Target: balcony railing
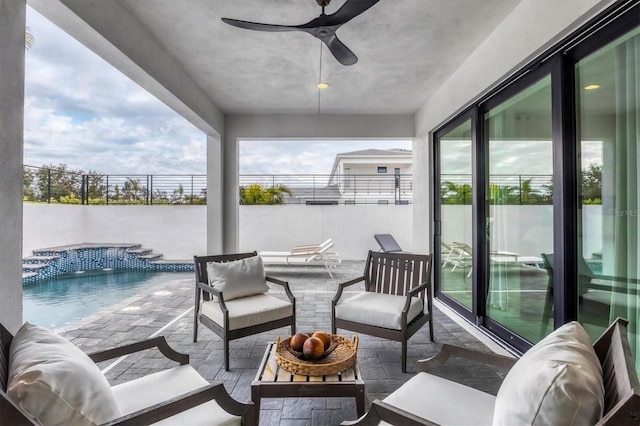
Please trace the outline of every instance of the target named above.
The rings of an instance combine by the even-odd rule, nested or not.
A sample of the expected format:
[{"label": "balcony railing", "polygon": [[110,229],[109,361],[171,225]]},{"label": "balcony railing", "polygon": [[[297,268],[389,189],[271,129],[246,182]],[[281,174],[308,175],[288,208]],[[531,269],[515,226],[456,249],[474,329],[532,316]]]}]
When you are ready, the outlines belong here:
[{"label": "balcony railing", "polygon": [[[48,203],[98,205],[189,205],[206,204],[206,175],[102,175],[91,173],[64,172],[57,169],[24,166],[24,201]],[[241,196],[241,204],[301,204],[305,205],[350,204],[412,204],[412,175],[335,175],[289,174],[285,175],[239,175],[239,191],[241,195],[245,189],[262,191],[270,197],[259,202],[249,202]],[[279,192],[282,197],[273,197]]]},{"label": "balcony railing", "polygon": [[[24,166],[24,202],[96,205],[205,205],[207,196],[206,175],[101,175],[93,173],[64,172],[57,169]],[[310,174],[247,174],[239,176],[240,204],[353,205],[357,204],[398,205],[413,204],[413,176],[405,174],[348,174],[344,175]],[[550,204],[552,199],[551,175],[491,175],[490,187],[491,197],[496,200],[499,195],[503,204]],[[442,175],[441,197],[443,204],[471,204],[471,175],[455,175]]]}]

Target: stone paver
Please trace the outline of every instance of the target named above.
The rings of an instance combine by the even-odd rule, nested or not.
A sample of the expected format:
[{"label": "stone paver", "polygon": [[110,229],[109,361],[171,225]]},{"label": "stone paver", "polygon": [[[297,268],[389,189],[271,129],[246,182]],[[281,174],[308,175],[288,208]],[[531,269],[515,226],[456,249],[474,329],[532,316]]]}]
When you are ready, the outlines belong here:
[{"label": "stone paver", "polygon": [[[230,371],[224,371],[222,340],[205,327],[200,325],[197,343],[193,342],[193,312],[194,280],[181,278],[148,290],[100,312],[78,323],[58,331],[86,352],[91,352],[163,334],[176,350],[189,354],[191,363],[201,375],[211,382],[223,382],[230,394],[240,400],[250,401],[250,385],[268,342],[290,334],[287,327],[232,341],[230,345]],[[444,342],[480,349],[488,350],[482,343],[459,326],[455,321],[436,309],[434,313],[435,342],[430,342],[427,325],[408,341],[408,374],[400,371],[400,343],[359,334],[358,360],[366,385],[366,410],[374,399],[383,399],[414,375],[416,361],[433,355]],[[364,261],[345,261],[333,271],[334,278],[330,278],[324,267],[267,267],[267,274],[289,281],[291,289],[297,300],[297,328],[301,331],[330,330],[330,304],[339,283],[360,276],[364,267]],[[270,425],[328,425],[356,419],[355,401],[349,398],[287,398],[283,399],[263,399],[259,424]],[[172,366],[156,350],[130,355],[116,363],[112,361],[100,364],[111,384],[116,384]],[[453,359],[434,373],[495,394],[504,374],[496,370]],[[337,330],[342,335],[353,335],[349,330]],[[350,292],[361,291],[362,287],[355,286]]]}]

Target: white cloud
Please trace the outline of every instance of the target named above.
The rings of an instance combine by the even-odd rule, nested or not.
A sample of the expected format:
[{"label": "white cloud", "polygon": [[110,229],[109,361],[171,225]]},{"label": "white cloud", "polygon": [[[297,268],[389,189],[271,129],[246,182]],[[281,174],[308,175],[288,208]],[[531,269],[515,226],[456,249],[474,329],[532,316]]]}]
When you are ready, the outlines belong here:
[{"label": "white cloud", "polygon": [[[27,7],[27,23],[35,37],[35,44],[26,54],[26,83],[24,163],[33,166],[63,163],[74,169],[94,170],[106,174],[206,174],[206,136],[172,110],[32,9]],[[297,141],[249,141],[240,144],[240,172],[244,174],[329,174],[337,153],[369,148],[411,147],[411,142]]]},{"label": "white cloud", "polygon": [[[204,174],[206,170],[206,155],[196,151],[198,140],[203,147],[205,135],[172,110],[32,9],[27,7],[27,24],[35,37],[35,45],[26,53],[25,82],[25,128],[24,163],[33,166],[63,163],[74,169],[92,170],[108,174]],[[185,154],[185,146],[189,146],[189,154]]]}]

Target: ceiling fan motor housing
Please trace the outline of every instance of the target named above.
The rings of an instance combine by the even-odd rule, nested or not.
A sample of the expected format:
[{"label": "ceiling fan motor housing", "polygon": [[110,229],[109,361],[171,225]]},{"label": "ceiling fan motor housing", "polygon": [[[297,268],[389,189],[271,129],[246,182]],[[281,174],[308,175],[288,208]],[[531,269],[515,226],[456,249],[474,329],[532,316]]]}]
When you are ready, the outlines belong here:
[{"label": "ceiling fan motor housing", "polygon": [[331,1],[332,0],[316,0],[317,4],[322,7],[325,7],[329,5]]}]

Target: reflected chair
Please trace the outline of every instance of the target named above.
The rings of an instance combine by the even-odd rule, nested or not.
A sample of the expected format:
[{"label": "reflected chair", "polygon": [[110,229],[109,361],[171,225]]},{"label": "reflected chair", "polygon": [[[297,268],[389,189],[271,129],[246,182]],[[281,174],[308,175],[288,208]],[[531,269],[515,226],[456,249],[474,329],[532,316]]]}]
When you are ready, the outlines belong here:
[{"label": "reflected chair", "polygon": [[[193,341],[197,342],[198,323],[201,323],[222,338],[224,347],[225,370],[229,371],[229,342],[239,338],[287,326],[291,326],[291,335],[295,334],[295,300],[287,282],[265,275],[262,260],[255,252],[204,256],[194,256],[196,280]],[[268,294],[269,288],[268,283],[275,284],[284,290],[287,300]]]},{"label": "reflected chair", "polygon": [[[428,322],[430,338],[433,342],[433,322],[431,276],[432,255],[400,253],[384,253],[369,251],[363,276],[339,284],[337,293],[332,301],[331,329],[334,334],[338,328],[349,330],[401,342],[402,346],[401,366],[402,372],[406,372],[407,340]],[[344,291],[347,287],[364,282],[365,291],[349,298],[342,299]]]}]

